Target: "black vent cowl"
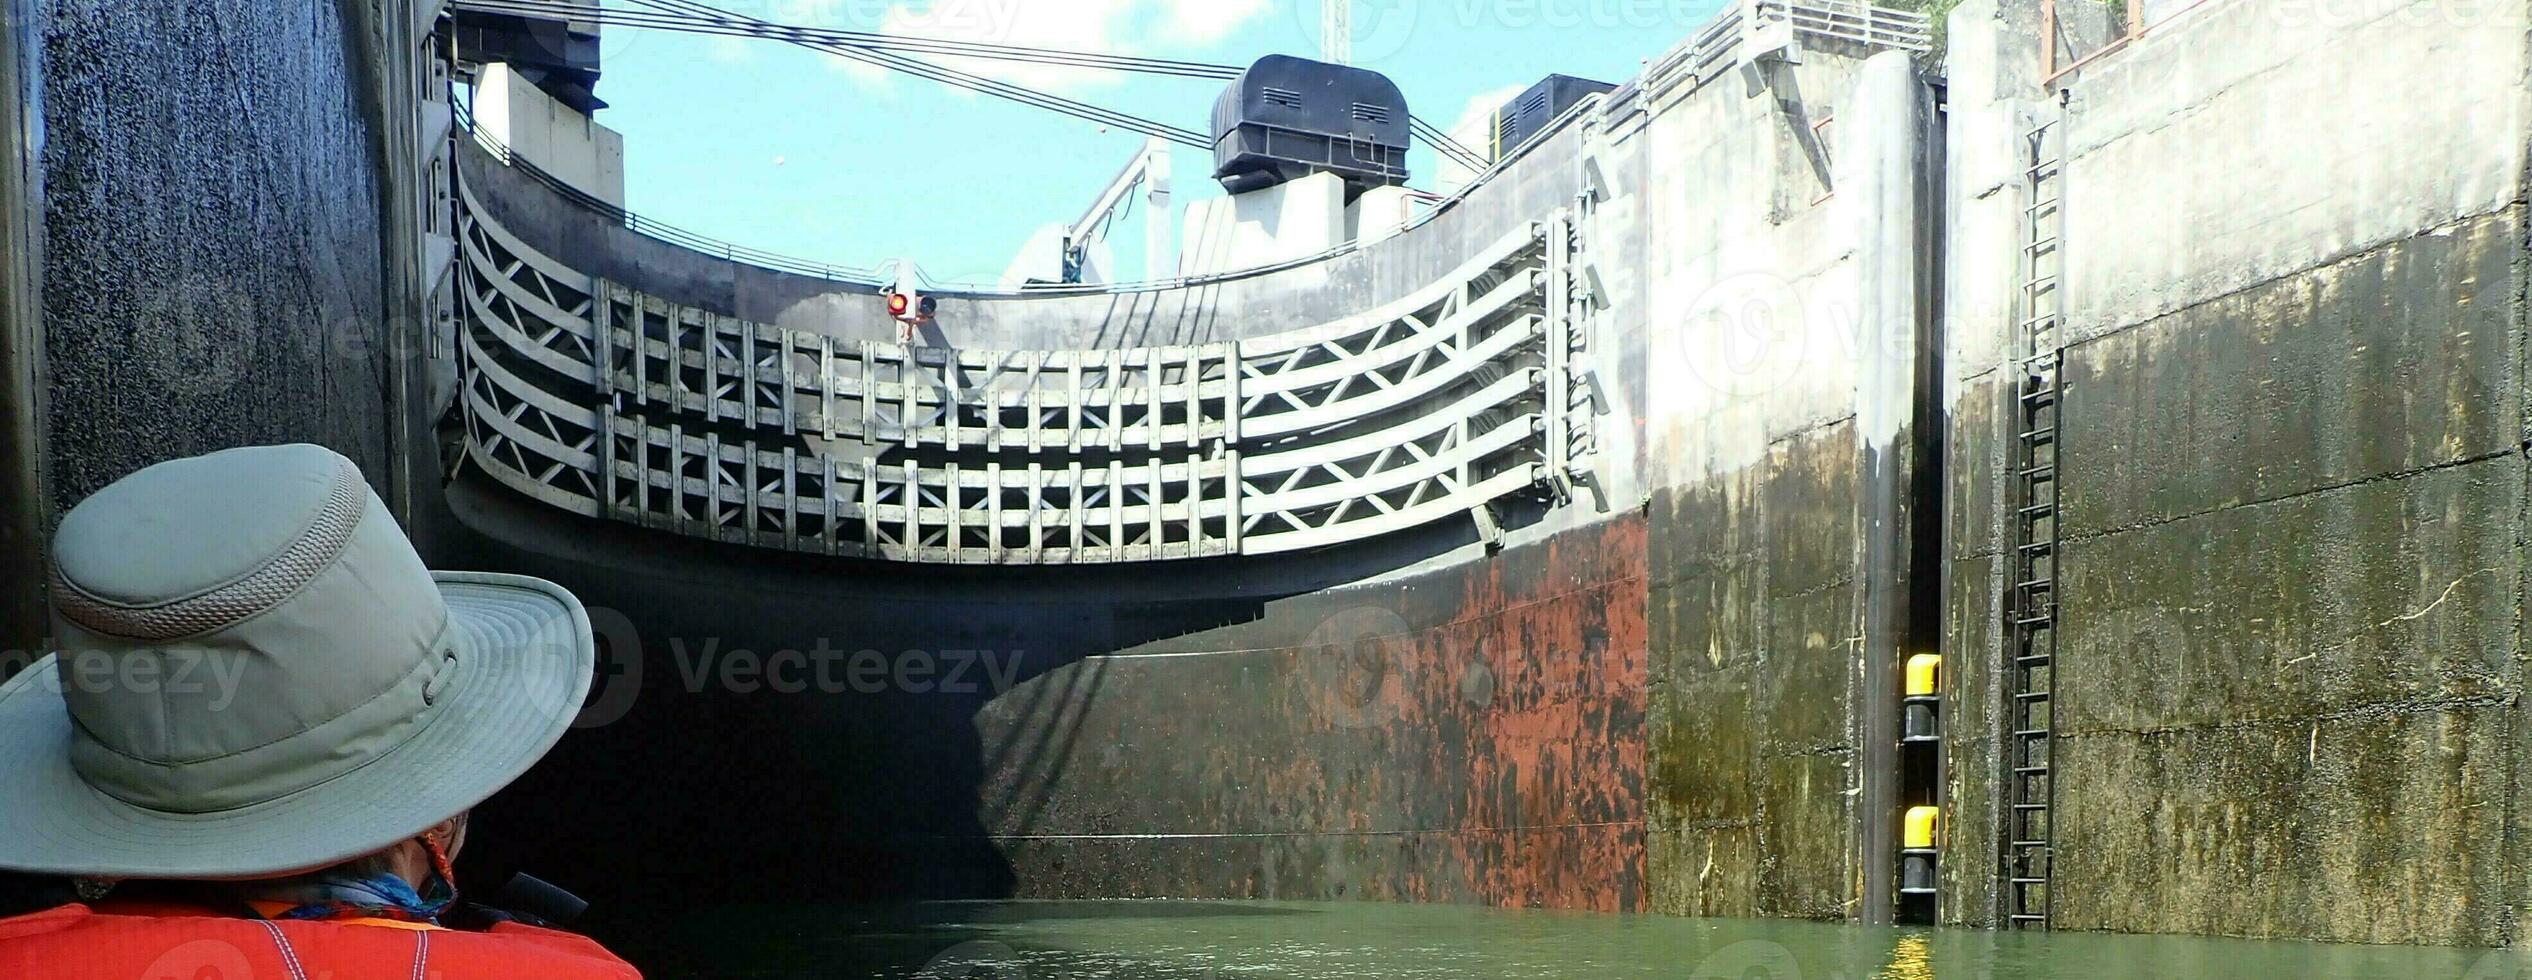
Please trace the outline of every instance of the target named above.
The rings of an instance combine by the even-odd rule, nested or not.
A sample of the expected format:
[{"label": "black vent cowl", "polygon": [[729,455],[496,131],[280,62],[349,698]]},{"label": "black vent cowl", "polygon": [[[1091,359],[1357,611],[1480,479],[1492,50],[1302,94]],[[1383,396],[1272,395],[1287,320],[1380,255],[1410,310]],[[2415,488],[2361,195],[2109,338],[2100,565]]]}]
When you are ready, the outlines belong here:
[{"label": "black vent cowl", "polygon": [[1497,113],[1493,134],[1492,159],[1501,160],[1513,154],[1576,104],[1588,96],[1613,90],[1615,86],[1608,83],[1558,74],[1548,76],[1502,106]]},{"label": "black vent cowl", "polygon": [[1336,173],[1346,182],[1348,199],[1369,188],[1405,183],[1405,157],[1409,142],[1407,106],[1397,87],[1384,76],[1368,70],[1280,55],[1263,57],[1234,79],[1214,104],[1213,125],[1216,177],[1233,194],[1258,189],[1319,172]]}]

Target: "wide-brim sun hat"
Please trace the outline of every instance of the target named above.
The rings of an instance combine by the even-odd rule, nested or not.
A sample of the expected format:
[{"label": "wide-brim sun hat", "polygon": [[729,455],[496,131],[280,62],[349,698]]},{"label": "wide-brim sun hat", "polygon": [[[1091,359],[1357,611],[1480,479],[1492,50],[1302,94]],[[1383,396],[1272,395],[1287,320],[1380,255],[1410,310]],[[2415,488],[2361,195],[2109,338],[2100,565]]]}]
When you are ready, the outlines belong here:
[{"label": "wide-brim sun hat", "polygon": [[479,803],[521,775],[570,728],[591,683],[595,645],[583,606],[560,586],[524,576],[430,571],[350,460],[318,446],[245,448],[153,465],[101,490],[66,514],[55,535],[50,593],[54,652],[0,687],[0,869],[105,878],[242,878],[309,870],[379,851]]}]

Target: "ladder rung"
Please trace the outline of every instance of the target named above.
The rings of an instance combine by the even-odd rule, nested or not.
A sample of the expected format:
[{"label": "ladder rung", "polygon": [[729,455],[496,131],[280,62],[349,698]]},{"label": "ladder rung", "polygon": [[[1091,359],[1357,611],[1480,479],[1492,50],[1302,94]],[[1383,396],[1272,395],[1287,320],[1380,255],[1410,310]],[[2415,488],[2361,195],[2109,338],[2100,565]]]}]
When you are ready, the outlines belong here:
[{"label": "ladder rung", "polygon": [[2035,215],[2041,211],[2059,205],[2061,198],[2052,197],[2036,201],[2024,209],[2025,215]]},{"label": "ladder rung", "polygon": [[2016,840],[2011,842],[2010,846],[2018,848],[2029,847],[2045,847],[2048,841],[2042,840]]},{"label": "ladder rung", "polygon": [[2014,695],[2014,699],[2029,701],[2047,701],[2052,693],[2048,691],[2030,691],[2028,692],[2019,692]]},{"label": "ladder rung", "polygon": [[2049,734],[2051,730],[2042,728],[2044,729],[2022,729],[2014,730],[2012,734],[2017,737],[2032,737],[2045,736]]},{"label": "ladder rung", "polygon": [[2011,805],[2012,809],[2028,812],[2044,811],[2048,809],[2048,804],[2042,803],[2021,803]]},{"label": "ladder rung", "polygon": [[2049,771],[2050,767],[2046,766],[2023,766],[2021,767],[2015,767],[2013,771],[2017,774],[2024,774],[2045,773]]},{"label": "ladder rung", "polygon": [[2059,243],[2060,239],[2055,236],[2037,240],[2024,245],[2025,252],[2036,252],[2043,251],[2053,248]]},{"label": "ladder rung", "polygon": [[2028,553],[2034,553],[2052,550],[2055,542],[2034,542],[2018,546],[2018,550]]},{"label": "ladder rung", "polygon": [[2024,283],[2024,290],[2029,291],[2037,291],[2052,287],[2056,284],[2059,278],[2056,274],[2034,278]]},{"label": "ladder rung", "polygon": [[2019,476],[2039,482],[2050,481],[2054,479],[2056,468],[2055,464],[2039,464],[2019,471]]},{"label": "ladder rung", "polygon": [[[2048,312],[2035,315],[2019,321],[2019,325],[2026,330],[2031,329],[2042,323],[2056,320],[2060,314],[2053,312]],[[2043,355],[2033,355],[2035,359]]]},{"label": "ladder rung", "polygon": [[2017,626],[2029,626],[2050,623],[2053,619],[2053,614],[2045,614],[2040,616],[2019,618],[2012,622]]},{"label": "ladder rung", "polygon": [[2018,664],[2044,663],[2052,659],[2052,654],[2033,654],[2029,655],[2017,656],[2015,659]]},{"label": "ladder rung", "polygon": [[2028,516],[2041,516],[2053,513],[2056,508],[2055,502],[2045,502],[2026,506],[2018,509],[2018,513]]},{"label": "ladder rung", "polygon": [[2056,437],[2056,428],[2052,426],[2022,431],[2019,435],[2024,440],[2036,445],[2053,443]]}]

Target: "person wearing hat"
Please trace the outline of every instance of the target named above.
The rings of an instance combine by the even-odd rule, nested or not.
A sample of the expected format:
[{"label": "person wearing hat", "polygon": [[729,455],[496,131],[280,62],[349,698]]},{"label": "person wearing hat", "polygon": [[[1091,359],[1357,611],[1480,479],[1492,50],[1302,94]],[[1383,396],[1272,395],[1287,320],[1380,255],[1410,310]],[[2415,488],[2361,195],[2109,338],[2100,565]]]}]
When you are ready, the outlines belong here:
[{"label": "person wearing hat", "polygon": [[350,460],[318,446],[243,448],[153,465],[108,486],[69,511],[55,534],[49,595],[54,654],[0,687],[0,870],[75,878],[86,901],[0,921],[0,977],[24,980],[77,977],[288,978],[439,977],[636,978],[635,970],[587,938],[508,922],[482,932],[447,929],[439,921],[456,895],[450,863],[466,840],[466,812],[529,768],[569,728],[592,679],[595,646],[584,608],[559,586],[522,576],[429,571]]}]

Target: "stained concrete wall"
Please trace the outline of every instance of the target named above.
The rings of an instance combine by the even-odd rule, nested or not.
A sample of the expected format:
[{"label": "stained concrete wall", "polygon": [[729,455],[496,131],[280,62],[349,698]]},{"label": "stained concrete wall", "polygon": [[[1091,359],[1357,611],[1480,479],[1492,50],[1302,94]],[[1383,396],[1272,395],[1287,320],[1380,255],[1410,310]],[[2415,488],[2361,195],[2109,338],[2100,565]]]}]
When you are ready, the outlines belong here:
[{"label": "stained concrete wall", "polygon": [[1644,656],[1642,524],[1632,518],[1383,586],[1336,589],[1266,604],[1256,623],[1168,640],[1066,666],[989,705],[976,717],[989,749],[981,803],[989,835],[1013,864],[1020,895],[1051,896],[1363,899],[1626,911],[1641,905]]},{"label": "stained concrete wall", "polygon": [[45,231],[43,298],[48,375],[45,468],[56,509],[147,463],[244,444],[295,441],[322,442],[359,462],[385,495],[391,469],[379,123],[367,100],[372,84],[361,59],[361,34],[383,29],[364,3],[267,4],[233,0],[186,3],[102,1],[51,5],[43,29]]},{"label": "stained concrete wall", "polygon": [[1676,913],[1873,919],[1887,914],[1895,692],[1889,671],[1909,642],[1907,519],[1920,333],[1931,325],[1917,235],[1931,230],[1931,198],[1917,182],[1937,164],[1920,86],[1903,54],[1866,63],[1817,51],[1802,65],[1749,85],[1739,74],[1717,80],[1658,116],[1633,139],[1643,144],[1645,245],[1639,256],[1647,323],[1649,518],[1648,878],[1651,908]]},{"label": "stained concrete wall", "polygon": [[[1993,725],[1996,568],[2008,384],[2019,183],[2012,127],[2056,116],[2066,137],[2065,349],[2055,914],[2059,927],[2427,943],[2510,943],[2527,897],[2514,825],[2522,816],[2523,360],[2523,178],[2529,102],[2523,4],[2390,3],[2355,9],[2221,2],[2178,16],[2043,90],[2026,56],[2028,12],[1973,0],[1953,20],[1955,332],[1952,630],[1954,725]],[[1996,764],[1990,745],[1955,737],[1946,906],[1958,921],[1991,922]]]},{"label": "stained concrete wall", "polygon": [[[1507,548],[1494,557],[1393,574],[1455,541],[1439,526],[1270,563],[1231,559],[1063,570],[915,567],[755,552],[564,515],[468,476],[452,488],[467,524],[483,532],[459,561],[559,580],[589,603],[609,651],[595,701],[606,707],[482,814],[515,832],[468,848],[480,875],[542,868],[587,871],[574,887],[618,910],[757,900],[774,893],[821,901],[998,897],[1380,898],[1615,910],[1640,906],[1644,666],[1642,522],[1632,514]],[[980,651],[1011,670],[1007,684],[970,671],[964,691],[927,683],[733,688],[720,671],[730,655],[765,660],[782,649],[872,659],[887,669]],[[638,808],[647,818],[595,836],[579,829]],[[841,658],[825,674],[848,680]]]}]

